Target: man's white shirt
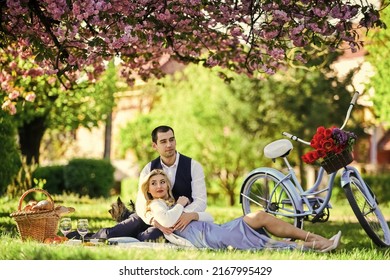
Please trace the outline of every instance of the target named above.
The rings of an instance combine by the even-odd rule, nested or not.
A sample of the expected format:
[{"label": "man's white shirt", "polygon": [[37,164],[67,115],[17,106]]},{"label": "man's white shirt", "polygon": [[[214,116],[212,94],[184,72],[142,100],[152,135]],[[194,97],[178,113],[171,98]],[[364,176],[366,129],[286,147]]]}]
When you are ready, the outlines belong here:
[{"label": "man's white shirt", "polygon": [[[188,205],[184,208],[183,212],[204,212],[206,208],[207,204],[207,194],[203,169],[199,162],[191,158],[191,171],[192,181],[191,185],[192,191],[192,196],[193,202]],[[150,224],[152,216],[150,212],[146,212],[146,200],[142,192],[141,187],[145,177],[150,173],[151,165],[150,161],[142,170],[139,178],[138,191],[136,202],[136,211],[138,215],[142,218],[145,223]],[[161,165],[164,171],[167,175],[173,187],[175,181],[178,164],[180,157],[180,153],[177,152],[176,157],[175,163],[171,166],[167,166],[161,160]]]}]

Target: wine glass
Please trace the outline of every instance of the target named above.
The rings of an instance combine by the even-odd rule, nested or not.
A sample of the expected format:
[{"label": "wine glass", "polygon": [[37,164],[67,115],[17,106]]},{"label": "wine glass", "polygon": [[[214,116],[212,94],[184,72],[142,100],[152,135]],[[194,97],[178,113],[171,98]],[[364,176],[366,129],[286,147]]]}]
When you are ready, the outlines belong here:
[{"label": "wine glass", "polygon": [[65,237],[66,237],[66,236],[71,230],[72,229],[71,218],[65,217],[67,218],[62,218],[60,222],[60,230]]},{"label": "wine glass", "polygon": [[88,232],[88,220],[86,219],[79,219],[77,222],[77,229],[78,233],[82,236],[82,242],[84,242],[84,237]]}]

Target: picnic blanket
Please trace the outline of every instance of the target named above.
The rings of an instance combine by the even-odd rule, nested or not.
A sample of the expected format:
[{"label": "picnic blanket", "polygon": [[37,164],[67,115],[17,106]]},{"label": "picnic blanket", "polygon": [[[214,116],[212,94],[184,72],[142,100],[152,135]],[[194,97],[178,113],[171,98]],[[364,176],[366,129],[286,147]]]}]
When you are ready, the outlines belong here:
[{"label": "picnic blanket", "polygon": [[159,249],[179,249],[188,248],[188,246],[179,245],[171,243],[148,242],[139,241],[138,239],[130,237],[118,237],[114,238],[111,238],[107,240],[109,244],[119,246],[117,247],[130,248],[140,248]]}]

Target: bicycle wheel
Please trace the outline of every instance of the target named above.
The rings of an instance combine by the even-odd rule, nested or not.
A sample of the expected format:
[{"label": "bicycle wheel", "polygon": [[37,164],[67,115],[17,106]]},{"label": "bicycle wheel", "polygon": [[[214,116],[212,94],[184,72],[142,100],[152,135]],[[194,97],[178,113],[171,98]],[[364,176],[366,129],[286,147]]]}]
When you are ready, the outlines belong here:
[{"label": "bicycle wheel", "polygon": [[367,184],[359,180],[354,173],[349,173],[349,183],[343,187],[347,198],[354,213],[362,227],[375,244],[380,247],[386,247],[390,246],[390,236],[389,227],[375,199],[375,196]]},{"label": "bicycle wheel", "polygon": [[297,217],[297,214],[301,212],[296,209],[301,209],[296,201],[291,194],[289,189],[282,183],[279,184],[279,179],[269,173],[263,172],[257,172],[247,178],[241,190],[241,194],[242,207],[244,214],[246,214],[260,210],[262,210],[279,218],[299,228],[303,228],[303,217]]}]

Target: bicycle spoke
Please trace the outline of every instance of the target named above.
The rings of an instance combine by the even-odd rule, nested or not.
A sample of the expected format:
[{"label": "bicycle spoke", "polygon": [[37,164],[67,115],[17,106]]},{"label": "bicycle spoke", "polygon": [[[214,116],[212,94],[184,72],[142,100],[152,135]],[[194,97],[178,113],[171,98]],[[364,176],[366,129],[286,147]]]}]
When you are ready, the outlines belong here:
[{"label": "bicycle spoke", "polygon": [[[253,203],[259,206],[265,207],[263,205],[263,204],[260,203],[248,196],[242,193],[241,194],[242,196],[249,200]],[[264,199],[260,196],[256,195],[254,195],[255,197],[261,201],[267,202],[265,204],[265,206],[268,202],[268,201]]]}]

